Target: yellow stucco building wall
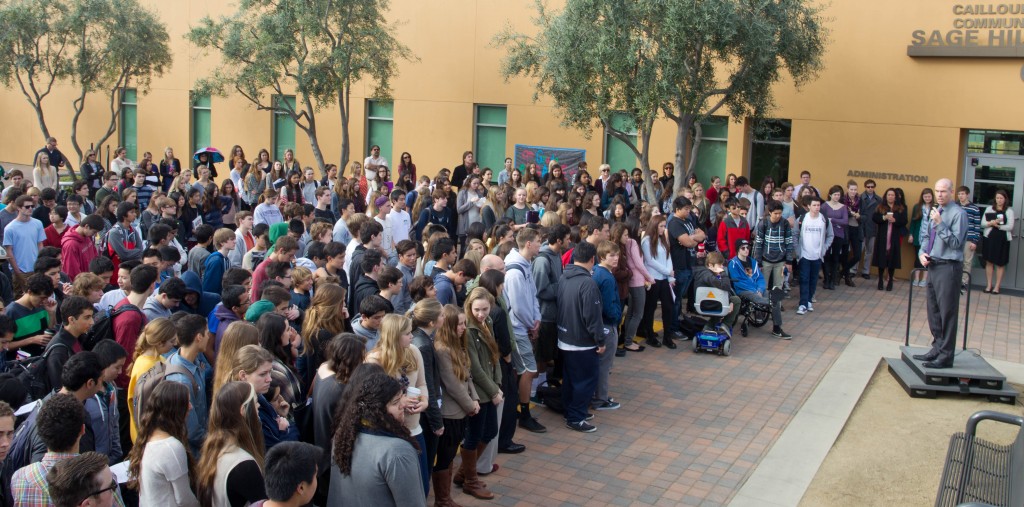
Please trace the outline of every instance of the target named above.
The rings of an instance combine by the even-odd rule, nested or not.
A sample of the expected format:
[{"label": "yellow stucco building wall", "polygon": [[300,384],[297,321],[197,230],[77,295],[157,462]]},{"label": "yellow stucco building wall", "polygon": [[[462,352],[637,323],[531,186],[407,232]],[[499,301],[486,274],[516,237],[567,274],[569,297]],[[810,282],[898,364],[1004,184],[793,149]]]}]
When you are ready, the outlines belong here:
[{"label": "yellow stucco building wall", "polygon": [[[936,177],[961,178],[965,129],[1024,130],[1020,59],[913,58],[906,55],[914,29],[950,31],[956,18],[955,2],[945,0],[863,1],[831,1],[825,12],[832,37],[820,77],[798,91],[786,80],[774,87],[778,106],[773,116],[792,120],[790,181],[802,170],[811,170],[818,188],[846,181],[848,170],[867,170]],[[474,147],[474,104],[507,105],[507,152],[511,154],[515,143],[584,148],[591,165],[602,162],[605,142],[599,129],[588,139],[579,132],[562,128],[549,101],[532,102],[533,86],[526,78],[504,82],[498,72],[502,51],[491,45],[492,36],[506,23],[529,31],[533,0],[490,1],[486,0],[394,0],[389,18],[400,23],[395,35],[415,53],[420,61],[400,63],[400,76],[394,81],[394,159],[404,150],[412,153],[421,173],[434,174],[441,167],[456,166],[463,151]],[[182,38],[192,20],[228,12],[231,2],[224,0],[171,2],[143,0],[157,10],[170,31],[174,66],[138,99],[138,151],[152,151],[157,157],[169,145],[183,158],[191,145],[189,90],[218,63],[215,56],[201,55]],[[271,116],[269,112],[258,112],[244,100],[234,97],[212,97],[212,144],[225,151],[233,144],[241,144],[251,159],[260,148],[271,148]],[[43,144],[35,118],[19,90],[0,90],[0,160],[29,164],[32,153]],[[75,159],[70,143],[71,90],[59,87],[45,101],[49,126],[66,154]],[[751,135],[740,121],[730,124],[725,172],[748,174]],[[353,160],[365,157],[366,97],[371,87],[359,86],[353,99],[351,134]],[[340,122],[336,109],[328,108],[318,115],[321,146],[328,161],[339,161]],[[674,157],[674,124],[661,120],[653,131],[651,162],[655,168]],[[83,124],[89,142],[104,123],[101,100],[91,102]],[[302,130],[296,131],[296,156],[305,165],[314,160]],[[879,181],[879,186],[900,185],[915,197],[924,183]],[[117,146],[117,134],[107,144]]]}]

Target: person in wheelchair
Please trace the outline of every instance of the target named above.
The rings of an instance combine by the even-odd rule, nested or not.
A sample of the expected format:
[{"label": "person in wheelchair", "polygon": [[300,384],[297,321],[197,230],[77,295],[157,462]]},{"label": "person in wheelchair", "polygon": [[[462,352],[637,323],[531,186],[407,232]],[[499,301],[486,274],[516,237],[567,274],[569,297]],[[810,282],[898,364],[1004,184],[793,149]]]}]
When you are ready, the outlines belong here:
[{"label": "person in wheelchair", "polygon": [[719,252],[709,252],[706,258],[706,267],[702,266],[695,267],[693,283],[695,288],[710,287],[722,290],[729,294],[729,307],[728,314],[722,317],[709,316],[709,322],[705,329],[721,329],[730,337],[739,313],[741,300],[735,295],[725,263],[724,256]]},{"label": "person in wheelchair", "polygon": [[728,269],[735,293],[743,300],[771,308],[773,324],[772,334],[777,337],[789,340],[792,336],[782,329],[781,304],[782,299],[781,290],[777,290],[770,299],[766,290],[766,281],[757,262],[751,256],[751,244],[749,240],[741,239],[736,242],[736,256],[729,262]]}]

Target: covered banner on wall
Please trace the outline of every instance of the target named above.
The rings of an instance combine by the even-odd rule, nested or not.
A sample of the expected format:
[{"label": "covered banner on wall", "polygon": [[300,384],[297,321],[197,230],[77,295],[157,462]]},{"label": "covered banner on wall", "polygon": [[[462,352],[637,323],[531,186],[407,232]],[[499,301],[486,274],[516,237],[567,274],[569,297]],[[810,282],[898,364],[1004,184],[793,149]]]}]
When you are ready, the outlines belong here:
[{"label": "covered banner on wall", "polygon": [[514,154],[514,164],[525,176],[526,164],[535,163],[540,168],[542,175],[546,175],[549,162],[555,160],[560,164],[566,177],[570,182],[577,171],[579,164],[585,160],[586,150],[581,149],[526,145],[516,144]]}]

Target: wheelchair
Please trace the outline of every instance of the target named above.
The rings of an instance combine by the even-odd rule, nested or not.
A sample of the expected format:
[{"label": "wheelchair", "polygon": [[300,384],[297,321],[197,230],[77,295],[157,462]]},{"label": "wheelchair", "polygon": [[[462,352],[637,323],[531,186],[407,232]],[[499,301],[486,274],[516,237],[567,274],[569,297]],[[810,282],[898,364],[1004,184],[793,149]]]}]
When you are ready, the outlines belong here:
[{"label": "wheelchair", "polygon": [[723,318],[729,314],[730,294],[726,291],[712,287],[697,287],[694,294],[694,306],[696,313],[709,318],[709,322],[701,329],[695,333],[693,341],[693,353],[706,352],[716,353],[722,356],[729,356],[731,352],[731,338],[732,330],[722,322]]},{"label": "wheelchair", "polygon": [[[742,337],[748,336],[749,329],[748,325],[759,328],[765,325],[771,318],[771,306],[752,302],[741,298],[741,303],[739,317],[743,319],[739,329]],[[769,292],[769,301],[779,301],[784,297],[782,289],[776,289]]]}]

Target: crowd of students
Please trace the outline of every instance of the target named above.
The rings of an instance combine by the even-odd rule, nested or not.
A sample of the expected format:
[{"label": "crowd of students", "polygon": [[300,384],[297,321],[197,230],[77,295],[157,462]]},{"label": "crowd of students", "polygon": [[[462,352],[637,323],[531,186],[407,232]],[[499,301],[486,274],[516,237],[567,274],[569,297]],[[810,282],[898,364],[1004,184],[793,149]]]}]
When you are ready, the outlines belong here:
[{"label": "crowd of students", "polygon": [[[288,153],[273,163],[265,149],[250,163],[239,145],[231,149],[229,177],[217,185],[215,163],[206,155],[185,170],[170,148],[158,164],[148,155],[132,164],[118,148],[113,171],[104,171],[91,152],[77,175],[51,139],[37,155],[32,184],[12,170],[3,193],[0,292],[5,308],[0,324],[5,353],[0,380],[0,505],[307,505],[424,505],[432,491],[435,506],[453,506],[452,483],[477,499],[495,498],[481,477],[499,471],[494,455],[526,451],[514,438],[516,430],[549,431],[530,411],[538,376],[560,387],[566,428],[596,432],[593,411],[620,409],[609,375],[616,357],[693,338],[684,326],[696,286],[712,285],[731,292],[733,308],[724,323],[731,331],[742,299],[772,307],[773,336],[791,339],[782,327],[783,301],[792,281],[799,280],[798,316],[814,310],[820,268],[827,291],[878,268],[878,290],[891,290],[902,241],[918,216],[897,188],[876,195],[874,181],[831,187],[823,199],[805,171],[799,185],[766,181],[756,190],[745,177],[714,178],[706,188],[693,176],[677,194],[671,162],[647,185],[640,170],[614,172],[605,164],[593,178],[583,162],[571,177],[557,164],[481,168],[467,151],[455,170],[418,176],[410,154],[403,153],[395,176],[377,148],[345,174],[329,164],[319,180]],[[67,189],[56,182],[63,167],[75,178]],[[654,331],[659,302],[663,331]],[[119,478],[110,469],[127,463]]]}]

